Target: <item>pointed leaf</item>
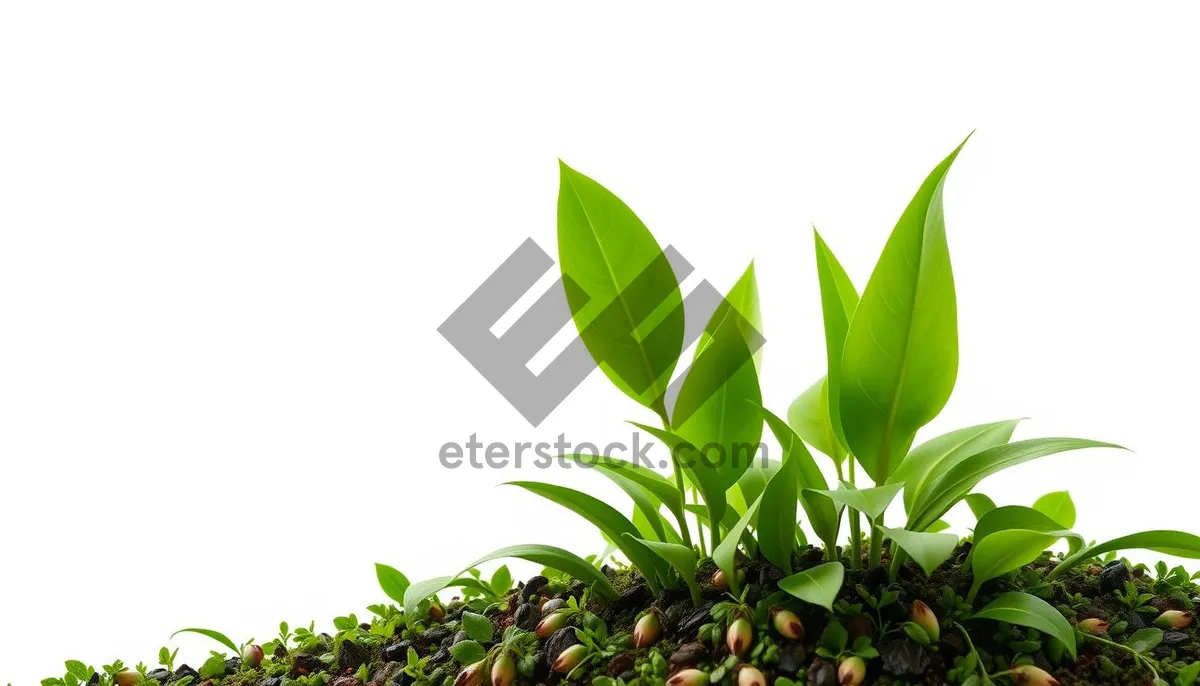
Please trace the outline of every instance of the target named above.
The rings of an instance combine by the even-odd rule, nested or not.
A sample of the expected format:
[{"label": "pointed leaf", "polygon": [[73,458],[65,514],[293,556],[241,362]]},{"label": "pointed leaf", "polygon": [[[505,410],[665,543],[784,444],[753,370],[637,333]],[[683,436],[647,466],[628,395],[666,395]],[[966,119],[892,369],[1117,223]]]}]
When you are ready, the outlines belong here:
[{"label": "pointed leaf", "polygon": [[737,580],[736,553],[738,544],[749,525],[757,513],[761,499],[755,501],[748,507],[746,512],[727,533],[717,546],[713,549],[712,556],[713,561],[726,575],[732,593],[736,594],[740,592],[740,585]]},{"label": "pointed leaf", "polygon": [[[733,318],[744,339],[751,345],[763,336],[762,318],[754,264],[751,263],[725,297],[726,301],[740,317]],[[701,335],[693,359],[699,359],[713,341],[710,330],[715,325],[711,323]],[[762,348],[758,346],[753,355],[757,367],[761,367]]]},{"label": "pointed leaf", "polygon": [[817,273],[820,288],[827,358],[826,384],[822,392],[827,416],[825,420],[834,434],[829,451],[819,449],[839,463],[838,452],[844,457],[847,440],[842,427],[840,397],[842,370],[842,356],[851,320],[859,303],[859,295],[842,266],[814,227]]},{"label": "pointed leaf", "polygon": [[491,621],[482,615],[468,611],[463,611],[461,619],[463,629],[471,639],[480,643],[486,643],[492,641],[494,629]]},{"label": "pointed leaf", "polygon": [[1117,538],[1085,548],[1070,556],[1053,569],[1047,579],[1053,579],[1067,570],[1095,557],[1120,550],[1142,549],[1149,550],[1163,554],[1193,559],[1200,559],[1200,537],[1186,532],[1167,530],[1150,530]]},{"label": "pointed leaf", "polygon": [[966,496],[964,500],[976,518],[978,520],[997,507],[994,501],[987,495],[980,493],[973,493]]},{"label": "pointed leaf", "polygon": [[802,600],[832,611],[832,605],[841,588],[844,576],[844,568],[839,561],[825,563],[784,578],[777,583],[780,589]]},{"label": "pointed leaf", "polygon": [[840,526],[841,511],[827,498],[806,493],[806,489],[825,489],[828,485],[823,475],[798,435],[784,422],[778,417],[764,408],[760,408],[764,420],[782,447],[784,462],[795,461],[801,490],[801,503],[814,531],[826,546],[835,546]]},{"label": "pointed leaf", "polygon": [[[979,520],[974,530],[973,545],[977,546],[991,534],[1010,529],[1022,529],[1049,533],[1053,532],[1064,533],[1063,526],[1039,511],[1023,506],[1002,506],[994,509],[984,514]],[[1078,550],[1084,543],[1083,537],[1068,531],[1064,534],[1071,542],[1071,552]]]},{"label": "pointed leaf", "polygon": [[404,594],[410,584],[409,580],[397,569],[381,563],[376,563],[376,572],[378,581],[382,589],[388,597],[397,602],[403,604]]},{"label": "pointed leaf", "polygon": [[686,546],[647,540],[642,540],[641,543],[668,563],[685,583],[691,592],[693,603],[698,605],[701,601],[700,591],[695,578],[698,556],[694,549]]},{"label": "pointed leaf", "polygon": [[846,455],[835,433],[830,415],[827,378],[823,376],[790,404],[787,414],[788,424],[808,445],[828,456],[838,465],[844,462]]},{"label": "pointed leaf", "polygon": [[1044,495],[1037,499],[1033,505],[1034,509],[1044,514],[1059,524],[1061,528],[1069,529],[1075,525],[1076,517],[1076,509],[1068,491],[1056,491]]},{"label": "pointed leaf", "polygon": [[763,556],[787,575],[792,571],[792,553],[795,548],[799,483],[799,466],[801,459],[785,457],[782,465],[771,478],[763,491],[757,527],[757,535],[759,550]]},{"label": "pointed leaf", "polygon": [[906,531],[908,530],[881,527],[886,537],[899,547],[922,568],[928,578],[937,567],[950,558],[958,544],[958,537],[952,534]]},{"label": "pointed leaf", "polygon": [[1071,626],[1058,610],[1045,601],[1027,593],[1019,592],[1009,592],[1001,595],[972,617],[974,619],[988,619],[1031,628],[1052,636],[1064,645],[1073,659],[1077,658],[1075,633]]},{"label": "pointed leaf", "polygon": [[903,488],[903,484],[888,484],[872,488],[860,489],[850,487],[834,490],[812,490],[840,504],[864,514],[868,519],[875,521],[883,514],[899,492]]},{"label": "pointed leaf", "polygon": [[212,630],[200,628],[187,628],[174,632],[171,636],[172,640],[177,635],[181,633],[193,633],[205,636],[229,648],[235,655],[239,653],[238,646],[230,639],[225,635],[219,632]]},{"label": "pointed leaf", "polygon": [[1059,539],[1072,532],[1059,531],[1055,532],[1046,532],[1023,529],[1010,529],[991,534],[971,549],[973,583],[967,602],[972,600],[982,584],[986,581],[1017,569],[1038,559],[1044,551]]},{"label": "pointed leaf", "polygon": [[662,440],[669,448],[672,461],[680,466],[687,474],[700,493],[712,519],[719,522],[723,520],[727,507],[726,493],[728,486],[724,484],[724,477],[714,469],[707,468],[703,463],[703,457],[688,440],[671,431],[633,422],[634,426]]},{"label": "pointed leaf", "polygon": [[558,232],[559,260],[566,288],[567,302],[583,342],[608,378],[627,395],[647,407],[665,414],[662,404],[669,377],[682,350],[684,330],[682,299],[674,272],[649,230],[626,204],[598,183],[560,162],[560,187],[558,203]]},{"label": "pointed leaf", "polygon": [[889,478],[892,483],[905,483],[904,501],[906,512],[912,512],[914,504],[926,486],[965,459],[985,449],[1007,443],[1020,420],[1018,419],[966,427],[936,437],[912,449]]}]

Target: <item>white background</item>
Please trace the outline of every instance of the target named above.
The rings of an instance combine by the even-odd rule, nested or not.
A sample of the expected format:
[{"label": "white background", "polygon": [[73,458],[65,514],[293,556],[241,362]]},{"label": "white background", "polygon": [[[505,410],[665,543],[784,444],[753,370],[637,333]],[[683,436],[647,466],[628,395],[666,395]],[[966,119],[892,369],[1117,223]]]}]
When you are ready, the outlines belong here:
[{"label": "white background", "polygon": [[[1072,489],[1083,534],[1094,539],[1155,526],[1200,530],[1191,502],[1197,481],[1195,311],[1200,147],[1195,6],[1117,11],[1090,4],[985,10],[953,4],[837,13],[788,7],[729,8],[627,4],[399,8],[393,5],[29,3],[0,9],[0,643],[0,683],[27,684],[60,671],[63,659],[149,661],[174,629],[196,625],[266,640],[279,620],[320,623],[380,600],[371,563],[383,559],[415,578],[444,574],[503,543],[542,542],[597,553],[601,541],[579,519],[501,481],[544,477],[619,497],[597,474],[442,469],[437,446],[476,433],[485,441],[620,439],[644,414],[597,373],[540,427],[533,430],[434,330],[506,255],[529,235],[553,253],[558,157],[609,186],[722,290],[755,258],[766,322],[765,399],[779,412],[821,372],[824,363],[809,224],[815,221],[861,288],[893,223],[926,173],[972,129],[978,129],[948,180],[946,210],[960,304],[961,371],[951,403],[924,435],[966,424],[1028,415],[1018,435],[1077,435],[1121,442],[1137,452],[1089,451],[1048,458],[984,483],[999,503],[1028,503],[1046,490]],[[200,638],[178,640],[192,665],[211,647]]]}]

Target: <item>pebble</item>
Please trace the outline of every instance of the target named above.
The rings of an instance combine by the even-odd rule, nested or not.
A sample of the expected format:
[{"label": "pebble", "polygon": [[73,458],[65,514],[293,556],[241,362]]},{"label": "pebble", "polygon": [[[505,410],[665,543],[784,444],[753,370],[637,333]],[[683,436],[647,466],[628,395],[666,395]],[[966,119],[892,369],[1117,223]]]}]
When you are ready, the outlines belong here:
[{"label": "pebble", "polygon": [[669,661],[673,668],[676,669],[695,666],[707,658],[709,652],[706,646],[699,642],[692,642],[681,646],[669,657]]},{"label": "pebble", "polygon": [[1188,634],[1182,632],[1172,631],[1164,633],[1162,641],[1164,644],[1172,646],[1181,644],[1187,642],[1189,638]]},{"label": "pebble", "polygon": [[559,598],[553,598],[546,601],[542,607],[541,612],[543,616],[547,616],[554,611],[566,606],[566,600]]},{"label": "pebble", "polygon": [[635,662],[634,658],[630,653],[626,652],[614,656],[610,661],[606,671],[610,677],[615,677],[625,672],[633,669]]},{"label": "pebble", "polygon": [[678,635],[690,638],[694,638],[699,628],[703,625],[712,621],[711,614],[711,610],[714,604],[710,601],[685,614],[681,617],[675,632]]},{"label": "pebble", "polygon": [[526,599],[531,596],[538,596],[541,592],[549,583],[548,579],[544,576],[540,575],[536,575],[527,581],[522,592]]},{"label": "pebble", "polygon": [[370,651],[351,640],[342,640],[337,656],[337,663],[340,669],[356,669],[370,660]]},{"label": "pebble", "polygon": [[407,651],[412,645],[410,641],[402,641],[388,646],[383,649],[381,655],[381,659],[385,662],[405,662],[407,659]]},{"label": "pebble", "polygon": [[652,593],[647,585],[643,584],[638,584],[629,587],[622,591],[617,599],[611,604],[611,612],[615,614],[634,608],[642,608],[649,604],[653,598]]},{"label": "pebble", "polygon": [[1110,563],[1103,568],[1100,574],[1100,588],[1102,593],[1106,594],[1116,591],[1120,591],[1124,589],[1124,583],[1130,579],[1130,573],[1128,567],[1122,562],[1118,560]]},{"label": "pebble", "polygon": [[921,676],[929,666],[931,661],[929,657],[922,647],[913,642],[906,640],[895,640],[883,644],[879,649],[881,659],[885,670],[897,676]]},{"label": "pebble", "polygon": [[541,612],[535,604],[527,603],[518,606],[513,618],[514,624],[520,629],[526,631],[533,631],[537,626],[541,618]]},{"label": "pebble", "polygon": [[562,651],[570,647],[579,643],[574,627],[563,627],[552,634],[550,638],[547,640],[545,648],[547,663],[552,665],[557,659]]},{"label": "pebble", "polygon": [[809,686],[837,686],[838,680],[835,666],[818,659],[813,662],[808,671],[807,682]]},{"label": "pebble", "polygon": [[780,646],[778,653],[778,669],[783,672],[789,674],[797,674],[803,665],[807,656],[805,648],[798,642],[789,642]]}]

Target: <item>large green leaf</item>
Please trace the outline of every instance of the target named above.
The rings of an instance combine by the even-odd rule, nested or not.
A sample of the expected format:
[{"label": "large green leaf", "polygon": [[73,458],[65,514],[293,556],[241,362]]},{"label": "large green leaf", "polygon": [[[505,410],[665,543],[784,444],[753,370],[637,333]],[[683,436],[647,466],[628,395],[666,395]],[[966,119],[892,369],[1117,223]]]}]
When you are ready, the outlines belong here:
[{"label": "large green leaf", "polygon": [[800,459],[793,456],[784,458],[782,466],[773,475],[763,491],[757,524],[757,536],[760,553],[787,575],[792,572],[792,554],[796,544],[796,533]]},{"label": "large green leaf", "polygon": [[1024,529],[1009,529],[993,533],[973,547],[971,551],[973,583],[967,599],[972,602],[983,582],[1019,568],[1034,561],[1052,544],[1070,532],[1061,531],[1047,532]]},{"label": "large green leaf", "polygon": [[834,490],[827,490],[808,489],[811,491],[859,512],[872,521],[878,520],[884,513],[904,484],[891,484],[870,488],[860,489],[844,484],[845,488]]},{"label": "large green leaf", "polygon": [[760,499],[754,501],[747,509],[746,513],[741,516],[720,542],[713,550],[712,555],[713,562],[725,573],[732,593],[738,594],[740,590],[737,578],[736,555],[738,545],[758,510],[762,499]]},{"label": "large green leaf", "polygon": [[1059,524],[1063,528],[1069,529],[1075,525],[1076,517],[1076,509],[1068,491],[1058,491],[1045,494],[1036,500],[1032,507]]},{"label": "large green leaf", "polygon": [[932,575],[933,571],[950,557],[958,543],[958,537],[952,534],[907,531],[903,529],[881,527],[886,537],[901,549],[920,566],[927,576]]},{"label": "large green leaf", "polygon": [[828,423],[834,437],[829,451],[821,450],[840,464],[839,453],[843,459],[847,442],[841,419],[840,394],[842,371],[842,356],[851,320],[859,303],[859,296],[849,277],[836,257],[814,227],[814,237],[817,272],[820,289],[827,358],[826,385],[822,391]]},{"label": "large green leaf", "polygon": [[583,342],[609,379],[631,398],[665,416],[663,401],[667,383],[682,350],[684,327],[682,300],[675,275],[652,234],[628,206],[600,184],[560,162],[560,188],[558,202],[558,232],[559,260],[566,287],[567,302]]},{"label": "large green leaf", "polygon": [[[699,451],[689,473],[721,490],[722,510],[725,491],[735,484],[756,456],[762,435],[762,421],[755,407],[761,403],[758,373],[751,357],[752,343],[748,341],[744,318],[727,297],[718,307],[705,329],[709,337],[704,350],[691,365],[681,386],[672,414],[673,431]],[[753,289],[753,272],[751,268],[735,288]],[[723,512],[716,512],[712,518],[719,520]],[[741,286],[747,278],[750,285]]]},{"label": "large green leaf", "polygon": [[[659,512],[661,501],[642,485],[649,479],[650,471],[627,462],[608,458],[577,454],[570,457],[577,463],[595,469],[619,486],[633,501],[644,522],[651,529],[652,535],[647,537],[662,541],[667,540],[666,527]],[[675,488],[663,480],[672,493],[679,493]],[[644,473],[635,478],[634,473],[638,468]],[[682,502],[677,497],[676,502]],[[611,466],[605,462],[612,462]]]},{"label": "large green leaf", "polygon": [[1163,554],[1192,559],[1200,559],[1200,537],[1189,533],[1171,530],[1151,530],[1124,536],[1088,547],[1070,556],[1054,568],[1047,579],[1053,579],[1068,570],[1088,560],[1107,553],[1123,550],[1138,549],[1149,550]]},{"label": "large green leaf", "polygon": [[596,526],[641,571],[651,589],[657,592],[660,588],[654,578],[661,578],[666,570],[659,558],[641,546],[624,538],[625,533],[636,539],[640,539],[640,533],[627,517],[603,501],[576,490],[561,486],[538,482],[516,481],[506,484],[521,487],[575,512]]},{"label": "large green leaf", "polygon": [[1074,532],[1064,531],[1064,526],[1039,511],[1023,506],[1002,506],[989,511],[980,517],[974,530],[973,545],[977,546],[988,537],[998,532],[1011,529],[1022,529],[1036,531],[1061,533],[1070,540],[1071,552],[1078,550],[1084,543],[1083,538]]},{"label": "large green leaf", "polygon": [[956,503],[972,491],[984,478],[1008,468],[1038,458],[1057,453],[1086,448],[1121,448],[1113,444],[1083,439],[1067,438],[1037,438],[1000,445],[979,452],[961,461],[926,487],[910,512],[907,528],[911,530],[923,530],[940,518]]},{"label": "large green leaf", "polygon": [[827,377],[822,377],[792,402],[788,409],[787,416],[789,425],[808,445],[828,456],[838,465],[844,462],[846,455],[834,430],[830,414],[831,407],[828,401],[828,390]]},{"label": "large green leaf", "polygon": [[800,501],[814,531],[824,544],[831,549],[835,547],[840,526],[841,512],[829,499],[805,493],[803,489],[825,490],[828,485],[823,475],[800,438],[784,421],[764,408],[760,408],[764,420],[780,444],[783,451],[784,464],[794,461],[801,491]]},{"label": "large green leaf", "polygon": [[832,611],[832,606],[841,588],[844,576],[844,567],[840,562],[834,560],[786,577],[777,583],[780,589],[802,600]]},{"label": "large green leaf", "polygon": [[[765,465],[762,461],[755,461],[739,479],[736,490],[742,495],[743,505],[739,511],[739,515],[745,512],[746,506],[759,498],[770,480],[781,467],[780,461],[768,460]],[[732,495],[732,489],[726,496]]]},{"label": "large green leaf", "polygon": [[[736,313],[739,317],[729,316],[729,320],[735,322],[744,339],[749,343],[762,340],[763,330],[761,310],[754,265],[751,263],[725,297],[725,302],[733,308],[726,315]],[[698,360],[714,339],[710,330],[716,326],[712,322],[701,334],[693,358]],[[757,368],[761,366],[762,346],[754,346],[758,349],[752,354]]]},{"label": "large green leaf", "polygon": [[536,544],[524,544],[502,548],[492,552],[467,565],[457,574],[417,582],[410,585],[404,595],[405,616],[414,617],[421,602],[445,588],[454,586],[466,571],[486,562],[502,558],[519,558],[563,572],[591,586],[595,593],[610,600],[616,599],[618,594],[607,577],[587,561],[568,551],[552,546]]},{"label": "large green leaf", "polygon": [[698,605],[702,602],[701,593],[695,578],[698,557],[696,552],[693,548],[681,545],[654,541],[644,540],[639,542],[672,566],[688,587],[694,605]]},{"label": "large green leaf", "polygon": [[918,429],[938,414],[951,394],[957,374],[958,351],[956,301],[942,208],[943,183],[949,168],[962,148],[961,144],[930,173],[898,221],[869,280],[849,326],[842,355],[839,400],[842,426],[850,449],[876,483],[885,483],[909,448]]},{"label": "large green leaf", "polygon": [[388,597],[399,603],[403,603],[404,594],[410,584],[409,580],[398,570],[390,566],[380,563],[376,563],[376,572],[378,581],[382,589]]},{"label": "large green leaf", "polygon": [[936,437],[912,449],[889,478],[889,483],[905,483],[904,500],[906,512],[911,513],[915,502],[928,484],[965,459],[985,449],[1007,443],[1020,420],[1008,420],[962,428]]},{"label": "large green leaf", "polygon": [[1075,634],[1071,626],[1058,610],[1045,601],[1027,593],[1013,591],[1002,594],[977,613],[973,615],[972,619],[988,619],[1033,628],[1055,638],[1065,646],[1074,660],[1077,656]]}]

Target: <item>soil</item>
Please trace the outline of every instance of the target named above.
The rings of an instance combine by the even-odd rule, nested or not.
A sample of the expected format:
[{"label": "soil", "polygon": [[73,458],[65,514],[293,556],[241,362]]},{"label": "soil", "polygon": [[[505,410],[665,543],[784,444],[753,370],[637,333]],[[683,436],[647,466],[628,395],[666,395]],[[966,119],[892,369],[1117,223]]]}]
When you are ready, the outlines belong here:
[{"label": "soil", "polygon": [[[602,568],[619,592],[619,599],[607,603],[570,580],[539,575],[511,590],[502,602],[485,605],[478,599],[455,600],[446,605],[443,619],[395,629],[393,635],[366,640],[320,635],[302,649],[273,647],[260,667],[251,669],[230,658],[224,677],[200,680],[191,667],[149,673],[163,684],[178,684],[181,677],[190,675],[195,686],[448,686],[479,686],[466,677],[449,649],[467,638],[460,618],[464,610],[480,611],[492,621],[496,640],[511,626],[525,631],[536,627],[547,600],[551,612],[573,597],[603,622],[607,650],[566,677],[550,670],[563,651],[580,642],[575,627],[584,624],[581,613],[549,637],[532,643],[519,657],[514,686],[666,686],[669,677],[687,668],[706,672],[708,684],[733,686],[744,663],[758,668],[771,686],[838,686],[837,658],[818,651],[841,626],[849,644],[865,636],[879,655],[867,658],[864,684],[900,686],[958,684],[980,669],[954,670],[971,649],[958,626],[964,627],[987,673],[997,674],[1016,664],[1036,664],[1063,684],[1127,686],[1152,683],[1152,673],[1127,651],[1089,639],[1078,640],[1078,660],[1073,662],[1057,642],[1030,629],[972,618],[962,599],[970,586],[970,570],[963,565],[971,546],[964,544],[929,579],[911,562],[902,567],[897,581],[890,584],[884,568],[848,570],[833,613],[783,594],[776,584],[785,574],[761,559],[744,562],[744,603],[753,616],[753,645],[741,658],[731,657],[723,636],[727,619],[713,619],[733,598],[711,584],[716,567],[707,559],[696,570],[704,603],[694,606],[686,589],[654,593],[635,570]],[[1111,624],[1100,637],[1120,644],[1168,610],[1194,611],[1200,591],[1182,571],[1136,567],[1119,560],[1072,569],[1050,584],[1043,579],[1057,561],[1047,554],[1031,565],[985,584],[974,606],[980,608],[1001,592],[1020,590],[1039,596],[1059,610],[1072,624],[1095,617]],[[1179,670],[1200,658],[1200,636],[1194,623],[1183,628],[1163,628],[1160,642],[1147,652],[1164,682],[1175,686]],[[920,645],[903,627],[916,600],[923,601],[941,620],[940,638],[930,646]],[[633,649],[630,636],[638,619],[652,608],[661,620],[661,635],[648,646]],[[776,631],[768,615],[771,606],[793,611],[803,625],[803,638],[789,641]],[[823,562],[819,548],[796,555],[795,568],[801,570]],[[427,661],[419,670],[404,671],[410,648]],[[1011,677],[1001,676],[994,683],[1011,684]],[[879,598],[895,599],[876,609]],[[491,680],[481,669],[481,683]]]}]

